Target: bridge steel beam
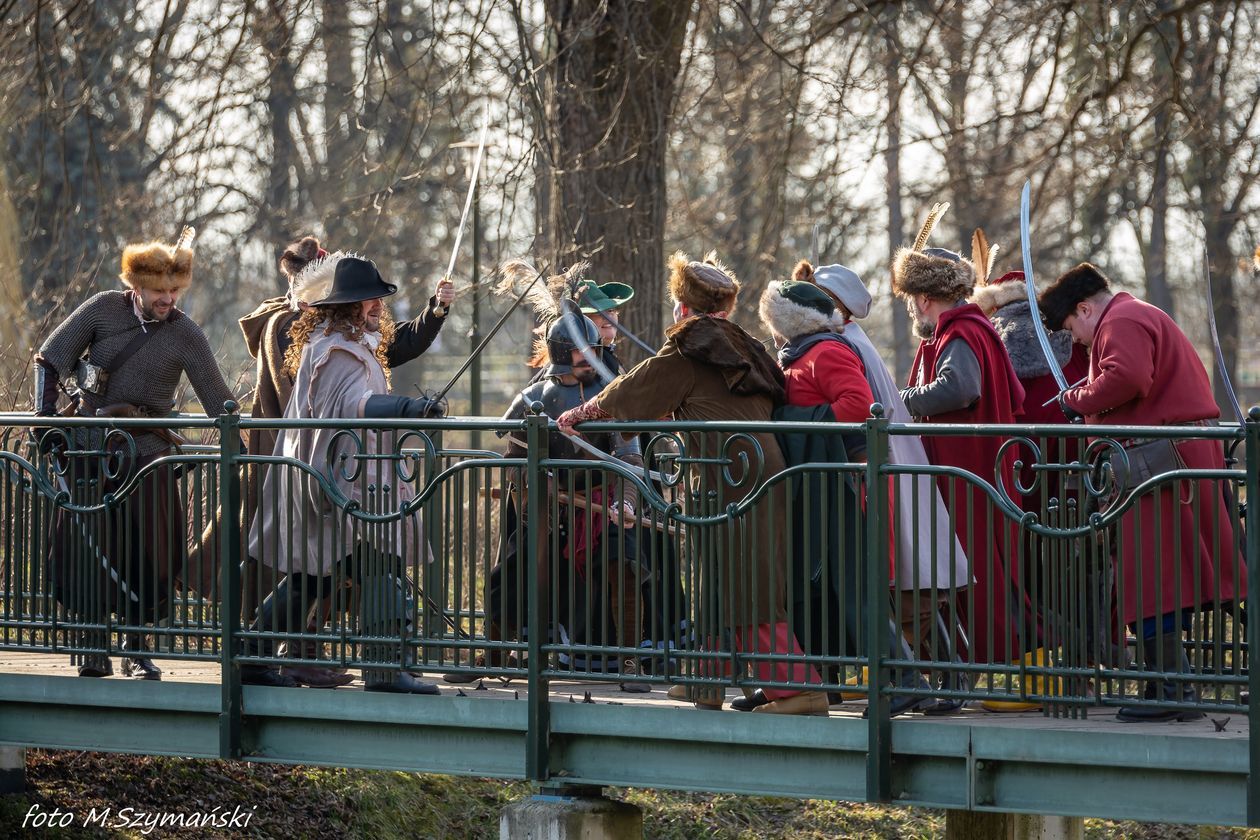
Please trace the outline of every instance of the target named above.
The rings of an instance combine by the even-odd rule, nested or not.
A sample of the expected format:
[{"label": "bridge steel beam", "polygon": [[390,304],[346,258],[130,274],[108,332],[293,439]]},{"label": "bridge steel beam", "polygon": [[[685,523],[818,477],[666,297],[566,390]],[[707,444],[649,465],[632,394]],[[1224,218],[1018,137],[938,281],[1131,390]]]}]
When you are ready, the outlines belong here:
[{"label": "bridge steel beam", "polygon": [[[960,720],[891,720],[890,800],[897,804],[984,811],[1231,825],[1247,824],[1248,740],[1181,724],[1131,726],[1130,731],[985,724]],[[869,725],[863,720],[697,713],[693,710],[558,702],[549,705],[548,777],[562,784],[655,788],[867,802]],[[530,710],[527,701],[450,697],[412,697],[348,692],[244,687],[239,747],[244,760],[527,779]],[[81,678],[0,674],[0,745],[221,758],[221,691],[218,685],[95,681],[87,692]]]}]

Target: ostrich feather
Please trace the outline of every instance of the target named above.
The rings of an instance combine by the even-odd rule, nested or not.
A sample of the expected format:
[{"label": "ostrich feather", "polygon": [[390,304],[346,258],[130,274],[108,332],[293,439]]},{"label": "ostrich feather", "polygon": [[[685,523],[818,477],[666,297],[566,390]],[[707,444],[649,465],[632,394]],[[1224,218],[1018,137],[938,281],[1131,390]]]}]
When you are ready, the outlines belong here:
[{"label": "ostrich feather", "polygon": [[300,304],[312,304],[327,297],[331,290],[337,265],[340,260],[347,257],[360,258],[356,253],[337,251],[312,261],[294,278],[290,286],[289,299],[291,308],[296,309],[300,308]]},{"label": "ostrich feather", "polygon": [[560,315],[558,304],[545,283],[534,282],[542,274],[527,261],[519,258],[509,260],[501,265],[499,272],[500,278],[493,287],[494,294],[515,298],[525,292],[526,296],[525,302],[531,307],[539,321],[547,321]]}]

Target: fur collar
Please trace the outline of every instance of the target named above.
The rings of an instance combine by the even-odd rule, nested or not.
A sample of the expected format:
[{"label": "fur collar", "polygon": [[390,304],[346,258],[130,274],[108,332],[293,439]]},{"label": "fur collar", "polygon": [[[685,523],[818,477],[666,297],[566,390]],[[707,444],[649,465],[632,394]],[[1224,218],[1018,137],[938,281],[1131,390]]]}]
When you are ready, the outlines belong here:
[{"label": "fur collar", "polygon": [[[1018,378],[1022,380],[1047,375],[1050,371],[1038,342],[1027,299],[1021,299],[997,308],[990,318],[1009,355]],[[1070,333],[1062,330],[1049,334],[1050,346],[1061,369],[1071,359],[1072,341]]]}]

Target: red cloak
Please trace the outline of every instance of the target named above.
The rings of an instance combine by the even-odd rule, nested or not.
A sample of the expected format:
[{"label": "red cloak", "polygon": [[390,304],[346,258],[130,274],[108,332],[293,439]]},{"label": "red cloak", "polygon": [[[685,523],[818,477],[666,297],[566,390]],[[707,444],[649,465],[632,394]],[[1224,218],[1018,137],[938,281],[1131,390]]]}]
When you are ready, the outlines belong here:
[{"label": "red cloak", "polygon": [[[994,509],[986,494],[971,482],[941,476],[937,481],[945,503],[955,513],[955,531],[971,563],[974,584],[960,598],[959,614],[970,640],[970,661],[980,663],[1013,661],[1037,644],[1020,644],[1021,636],[1033,642],[1040,634],[1021,585],[1019,526]],[[970,407],[922,418],[925,423],[1014,424],[1026,396],[996,330],[977,305],[966,304],[942,313],[933,338],[921,341],[910,373],[910,385],[926,384],[934,379],[938,355],[954,339],[964,340],[979,362],[981,377],[981,397]],[[1011,487],[1015,455],[1011,449],[999,459],[999,451],[1006,438],[998,436],[963,436],[939,437],[923,435],[923,442],[931,464],[964,468],[990,484],[998,478]]]},{"label": "red cloak", "polygon": [[[1121,612],[1126,622],[1247,596],[1247,574],[1219,480],[1181,481],[1144,496],[1121,520],[1117,530]],[[1220,415],[1204,365],[1188,338],[1165,312],[1122,291],[1107,305],[1099,321],[1090,354],[1090,382],[1065,394],[1066,404],[1085,415],[1087,424],[1173,425],[1215,419]],[[1184,440],[1175,444],[1186,466],[1192,469],[1221,469],[1225,459],[1220,441]]]}]

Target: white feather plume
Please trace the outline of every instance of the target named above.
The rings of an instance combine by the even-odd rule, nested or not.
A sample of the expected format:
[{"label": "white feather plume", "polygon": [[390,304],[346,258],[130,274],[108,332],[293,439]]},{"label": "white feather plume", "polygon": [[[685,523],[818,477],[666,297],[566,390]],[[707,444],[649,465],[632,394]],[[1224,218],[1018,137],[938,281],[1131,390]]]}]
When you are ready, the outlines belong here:
[{"label": "white feather plume", "polygon": [[360,258],[356,253],[350,252],[336,251],[312,261],[290,282],[289,301],[291,309],[297,310],[303,305],[310,305],[327,297],[331,290],[338,262],[344,258]]}]

